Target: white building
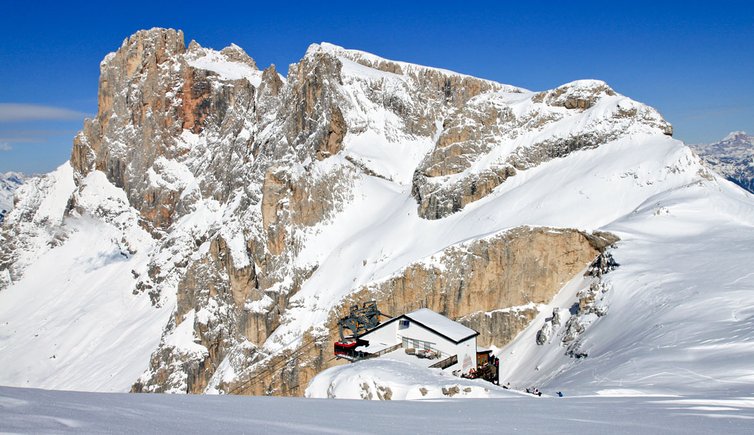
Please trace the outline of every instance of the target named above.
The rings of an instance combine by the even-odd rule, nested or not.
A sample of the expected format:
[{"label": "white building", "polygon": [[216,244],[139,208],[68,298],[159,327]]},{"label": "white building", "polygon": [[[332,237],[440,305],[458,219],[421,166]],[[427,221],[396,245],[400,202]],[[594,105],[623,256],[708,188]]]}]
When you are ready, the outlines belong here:
[{"label": "white building", "polygon": [[369,345],[361,346],[355,350],[371,354],[379,354],[386,350],[391,350],[399,346],[405,349],[413,348],[419,351],[429,351],[441,353],[437,361],[444,360],[455,355],[458,362],[451,367],[452,371],[460,369],[462,373],[466,373],[477,366],[477,352],[476,339],[478,332],[431,310],[424,308],[390,319],[358,338],[367,341]]}]

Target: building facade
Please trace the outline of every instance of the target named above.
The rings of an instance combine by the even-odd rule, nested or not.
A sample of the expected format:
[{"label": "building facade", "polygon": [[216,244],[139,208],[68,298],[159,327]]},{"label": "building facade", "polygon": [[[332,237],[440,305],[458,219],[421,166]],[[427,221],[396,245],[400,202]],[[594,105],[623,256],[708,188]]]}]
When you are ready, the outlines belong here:
[{"label": "building facade", "polygon": [[477,367],[477,352],[476,339],[479,333],[434,311],[424,308],[393,318],[358,338],[369,343],[356,349],[369,354],[376,354],[386,349],[392,348],[399,344],[405,349],[412,349],[417,353],[423,353],[435,359],[446,359],[456,355],[458,363],[449,367],[452,371],[459,370],[464,374]]}]

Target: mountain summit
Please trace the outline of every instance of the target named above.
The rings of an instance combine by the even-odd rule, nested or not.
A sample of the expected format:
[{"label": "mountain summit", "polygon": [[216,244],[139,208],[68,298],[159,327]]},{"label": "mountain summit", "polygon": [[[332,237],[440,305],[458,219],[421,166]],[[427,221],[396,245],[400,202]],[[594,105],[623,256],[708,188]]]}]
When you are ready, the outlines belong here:
[{"label": "mountain summit", "polygon": [[[754,199],[708,171],[692,151],[672,137],[672,127],[656,110],[622,95],[599,80],[579,80],[539,93],[440,69],[398,62],[324,43],[312,45],[283,77],[272,65],[261,71],[254,60],[235,44],[218,51],[185,40],[181,31],[155,28],[134,33],[100,63],[99,110],[74,139],[70,162],[22,187],[0,233],[0,384],[78,390],[301,395],[314,375],[338,363],[331,353],[338,319],[354,304],[376,299],[381,311],[395,315],[425,306],[480,331],[480,344],[498,347],[507,380],[597,390],[624,383],[666,392],[686,376],[677,370],[649,382],[658,366],[649,351],[667,344],[692,357],[687,368],[698,375],[698,388],[745,384],[754,374],[747,363],[754,352],[730,331],[750,328],[754,296],[739,253],[754,241]],[[731,357],[726,375],[700,360],[707,348]],[[563,322],[555,326],[549,314],[562,307]]]}]

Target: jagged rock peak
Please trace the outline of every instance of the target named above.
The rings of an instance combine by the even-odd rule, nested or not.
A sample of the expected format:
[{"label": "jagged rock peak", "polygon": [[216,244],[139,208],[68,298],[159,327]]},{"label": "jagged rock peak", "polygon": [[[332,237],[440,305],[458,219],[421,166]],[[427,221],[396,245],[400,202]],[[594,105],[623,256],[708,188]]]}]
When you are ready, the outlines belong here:
[{"label": "jagged rock peak", "polygon": [[188,45],[187,50],[189,53],[198,51],[198,50],[202,49],[202,47],[197,41],[192,39]]},{"label": "jagged rock peak", "polygon": [[737,141],[735,140],[747,141],[751,140],[752,136],[746,135],[748,134],[744,131],[734,131],[725,136],[727,137],[725,137],[722,141]]},{"label": "jagged rock peak", "polygon": [[233,61],[246,64],[254,69],[258,69],[258,67],[254,60],[240,47],[232,42],[228,47],[223,48],[220,53],[230,60]]},{"label": "jagged rock peak", "polygon": [[603,81],[599,80],[578,80],[560,86],[554,89],[547,91],[538,93],[534,98],[534,102],[543,102],[549,105],[557,107],[564,107],[568,109],[586,109],[591,107],[598,100],[606,96],[614,96],[618,94]]},{"label": "jagged rock peak", "polygon": [[184,35],[182,31],[173,29],[159,28],[156,27],[148,30],[140,30],[128,37],[124,39],[118,51],[114,53],[110,53],[102,63],[106,63],[122,53],[127,54],[129,58],[134,57],[141,57],[140,55],[145,52],[154,54],[157,58],[159,63],[167,56],[185,53]]},{"label": "jagged rock peak", "polygon": [[[193,39],[189,44],[186,53],[187,60],[195,60],[206,56],[210,62],[231,63],[238,63],[249,67],[256,72],[258,68],[256,63],[242,48],[237,45],[232,43],[228,46],[219,51],[203,47]],[[192,65],[201,69],[202,65]]]},{"label": "jagged rock peak", "polygon": [[[231,190],[217,180],[227,177],[222,171],[208,173],[190,172],[186,162],[203,159],[204,146],[196,148],[192,145],[200,142],[183,140],[182,134],[197,135],[207,131],[203,145],[208,137],[228,138],[239,139],[213,142],[215,159],[210,164],[219,166],[228,165],[218,155],[243,155],[253,129],[255,89],[260,84],[261,74],[252,58],[234,44],[220,51],[204,48],[193,40],[186,50],[183,32],[170,29],[155,28],[138,32],[126,39],[117,51],[108,55],[101,64],[98,113],[94,119],[86,121],[82,132],[75,138],[71,161],[77,179],[81,180],[94,170],[103,171],[114,185],[124,189],[131,205],[140,211],[148,228],[168,228],[174,215],[189,206],[178,202],[186,184],[197,176],[205,180],[205,194],[222,198]],[[233,154],[230,147],[236,147],[241,150]]]}]

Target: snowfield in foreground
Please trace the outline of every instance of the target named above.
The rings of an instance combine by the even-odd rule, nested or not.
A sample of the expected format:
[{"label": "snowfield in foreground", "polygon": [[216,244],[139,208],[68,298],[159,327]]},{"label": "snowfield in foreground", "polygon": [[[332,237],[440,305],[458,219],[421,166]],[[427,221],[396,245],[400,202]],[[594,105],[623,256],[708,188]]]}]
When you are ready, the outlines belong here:
[{"label": "snowfield in foreground", "polygon": [[702,396],[678,397],[569,397],[561,398],[518,396],[502,399],[449,400],[382,402],[261,397],[213,396],[139,395],[53,391],[0,387],[0,432],[94,433],[392,433],[401,429],[411,433],[576,433],[585,434],[624,433],[709,433],[742,434],[754,431],[754,396],[721,398]]}]

